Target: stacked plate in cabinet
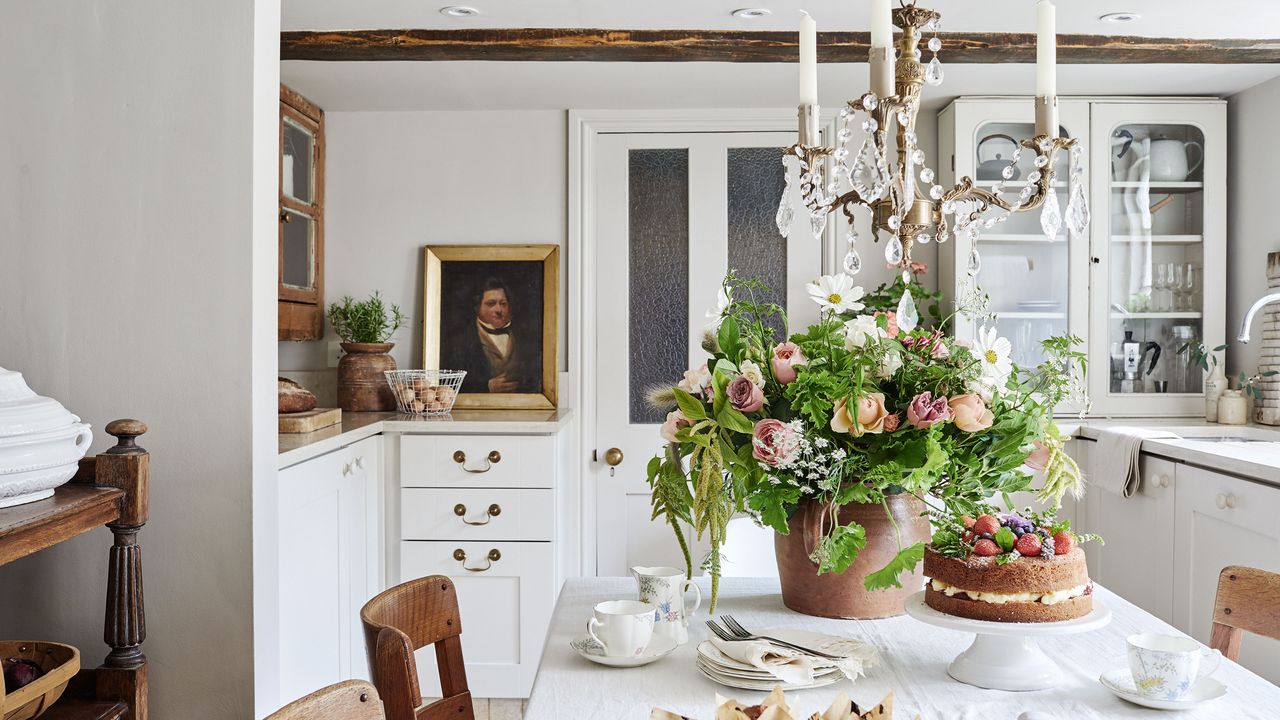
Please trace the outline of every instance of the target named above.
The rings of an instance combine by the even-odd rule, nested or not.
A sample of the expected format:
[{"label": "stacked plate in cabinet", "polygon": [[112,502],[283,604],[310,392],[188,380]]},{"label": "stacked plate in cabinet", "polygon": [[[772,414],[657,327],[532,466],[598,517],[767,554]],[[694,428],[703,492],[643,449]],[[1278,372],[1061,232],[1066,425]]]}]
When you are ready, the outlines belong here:
[{"label": "stacked plate in cabinet", "polygon": [[90,427],[64,408],[58,401],[38,395],[28,387],[21,373],[0,368],[0,508],[37,501],[51,496],[56,488],[67,482],[76,472],[79,461],[88,451],[92,438]]}]

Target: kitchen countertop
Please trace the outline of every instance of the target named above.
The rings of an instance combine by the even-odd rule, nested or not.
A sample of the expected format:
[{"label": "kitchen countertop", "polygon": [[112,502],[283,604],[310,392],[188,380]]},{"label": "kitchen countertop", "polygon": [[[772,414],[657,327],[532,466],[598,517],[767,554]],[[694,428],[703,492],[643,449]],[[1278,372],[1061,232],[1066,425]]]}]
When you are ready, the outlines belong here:
[{"label": "kitchen countertop", "polygon": [[446,434],[511,434],[548,435],[556,433],[566,426],[573,414],[570,409],[550,410],[456,410],[447,416],[418,416],[387,412],[344,412],[341,423],[309,433],[279,433],[278,468],[284,468],[381,433]]},{"label": "kitchen countertop", "polygon": [[[1112,427],[1168,428],[1183,439],[1149,439],[1142,442],[1141,452],[1280,487],[1280,443],[1280,431],[1280,427],[1255,424],[1233,426],[1214,423],[1195,418],[1140,418],[1136,419],[1100,419],[1076,420],[1060,419],[1058,423],[1063,432],[1077,437],[1097,440],[1102,429]],[[1246,442],[1197,442],[1195,438],[1211,438],[1215,437],[1243,438]]]}]

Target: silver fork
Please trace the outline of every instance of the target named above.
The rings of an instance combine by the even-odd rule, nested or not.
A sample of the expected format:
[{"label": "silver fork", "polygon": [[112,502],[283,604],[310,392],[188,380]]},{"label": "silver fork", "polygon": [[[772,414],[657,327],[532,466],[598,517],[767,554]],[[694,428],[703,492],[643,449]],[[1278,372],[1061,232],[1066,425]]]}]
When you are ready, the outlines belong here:
[{"label": "silver fork", "polygon": [[835,660],[843,659],[842,656],[834,655],[812,649],[772,637],[753,634],[747,631],[730,616],[722,614],[721,619],[725,625],[725,629],[710,620],[705,621],[708,627],[721,639],[727,641],[762,640],[803,653],[826,659]]}]

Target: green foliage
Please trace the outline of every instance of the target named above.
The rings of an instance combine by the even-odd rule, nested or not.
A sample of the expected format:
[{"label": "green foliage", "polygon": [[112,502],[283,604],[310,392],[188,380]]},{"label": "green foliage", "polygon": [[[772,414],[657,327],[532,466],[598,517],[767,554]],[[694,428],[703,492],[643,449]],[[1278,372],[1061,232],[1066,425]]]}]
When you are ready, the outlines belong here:
[{"label": "green foliage", "polygon": [[819,565],[818,575],[830,572],[840,573],[849,568],[866,544],[865,528],[858,524],[852,522],[847,525],[836,525],[831,532],[820,539],[810,558]]},{"label": "green foliage", "polygon": [[994,540],[1004,553],[1010,552],[1014,548],[1017,539],[1015,533],[1007,527],[1001,527],[994,535]]},{"label": "green foliage", "polygon": [[343,296],[339,302],[330,304],[327,314],[329,320],[335,331],[344,342],[355,343],[386,343],[404,323],[407,318],[396,304],[385,304],[379,292],[375,291],[367,300],[358,302],[349,296]]},{"label": "green foliage", "polygon": [[864,586],[867,590],[872,591],[891,587],[898,588],[903,587],[898,579],[899,575],[912,572],[923,559],[925,547],[924,543],[917,543],[900,551],[884,568],[868,574],[864,580]]}]

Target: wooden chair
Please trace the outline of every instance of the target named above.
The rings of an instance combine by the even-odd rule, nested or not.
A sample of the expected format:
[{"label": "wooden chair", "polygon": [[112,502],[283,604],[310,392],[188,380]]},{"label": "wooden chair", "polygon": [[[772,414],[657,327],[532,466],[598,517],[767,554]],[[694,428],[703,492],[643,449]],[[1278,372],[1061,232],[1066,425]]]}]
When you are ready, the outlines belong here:
[{"label": "wooden chair", "polygon": [[385,720],[383,705],[376,690],[370,683],[359,680],[349,680],[328,686],[289,704],[269,716],[265,720]]},{"label": "wooden chair", "polygon": [[[460,636],[462,630],[454,583],[449,577],[434,575],[410,581],[391,588],[372,598],[361,610],[370,670],[383,702],[388,720],[474,720],[474,711],[465,673]],[[423,702],[419,685],[414,650],[434,643],[440,679],[442,699],[428,705]]]},{"label": "wooden chair", "polygon": [[1220,574],[1214,610],[1210,645],[1232,661],[1238,660],[1243,632],[1247,631],[1275,639],[1280,639],[1280,574],[1243,566],[1227,566]]}]

